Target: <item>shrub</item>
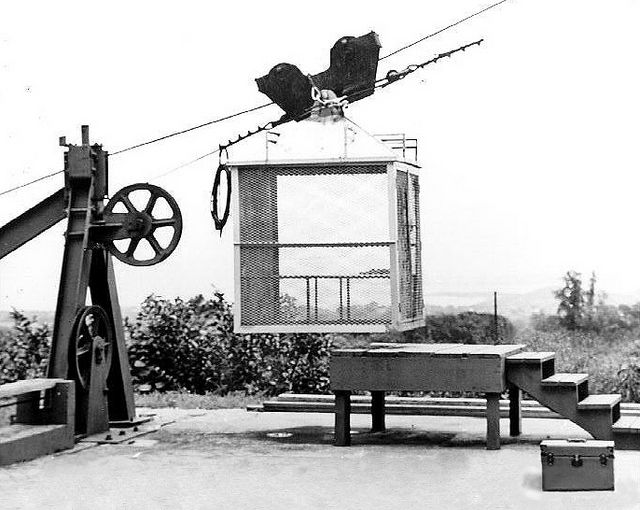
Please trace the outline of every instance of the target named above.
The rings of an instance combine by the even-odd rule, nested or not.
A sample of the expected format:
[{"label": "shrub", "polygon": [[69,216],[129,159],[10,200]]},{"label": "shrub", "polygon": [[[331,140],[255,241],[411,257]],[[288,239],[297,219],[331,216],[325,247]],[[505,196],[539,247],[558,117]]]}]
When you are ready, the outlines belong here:
[{"label": "shrub", "polygon": [[46,372],[51,340],[50,330],[48,324],[38,324],[35,319],[29,318],[17,310],[12,310],[11,317],[14,322],[12,330],[0,336],[0,385],[18,380],[45,376]]},{"label": "shrub", "polygon": [[234,335],[231,309],[221,293],[216,293],[213,299],[206,299],[201,295],[185,301],[179,298],[171,301],[151,295],[144,301],[135,322],[126,321],[129,354],[134,384],[143,389],[174,390],[185,390],[197,393],[213,392],[219,394],[240,390],[250,394],[260,393],[271,394],[287,391],[318,393],[328,391],[328,360],[331,338],[326,335]]},{"label": "shrub", "polygon": [[631,402],[640,402],[640,359],[634,358],[623,364],[618,372],[616,376],[617,381],[616,388],[617,392],[621,393],[624,401]]},{"label": "shrub", "polygon": [[407,333],[405,337],[414,342],[455,343],[484,344],[507,343],[513,339],[516,330],[506,317],[498,316],[498,338],[496,342],[494,327],[494,316],[491,314],[471,312],[466,312],[454,315],[426,315],[426,326]]}]

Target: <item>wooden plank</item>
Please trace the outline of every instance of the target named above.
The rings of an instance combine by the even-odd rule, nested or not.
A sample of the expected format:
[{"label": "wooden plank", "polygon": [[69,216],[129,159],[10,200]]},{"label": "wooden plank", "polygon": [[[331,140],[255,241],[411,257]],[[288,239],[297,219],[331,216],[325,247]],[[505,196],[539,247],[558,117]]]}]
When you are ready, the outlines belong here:
[{"label": "wooden plank", "polygon": [[588,380],[588,374],[584,373],[557,373],[552,376],[541,380],[541,386],[576,386]]},{"label": "wooden plank", "polygon": [[486,357],[484,356],[492,357],[497,356],[504,357],[516,354],[525,348],[525,345],[519,344],[506,344],[502,345],[478,345],[476,350],[472,354],[473,356]]},{"label": "wooden plank", "polygon": [[405,352],[422,353],[427,353],[436,352],[461,345],[462,344],[448,343],[419,343],[415,344],[407,343],[397,343],[375,342],[370,344],[369,348],[372,350],[375,349],[386,348],[400,350]]},{"label": "wooden plank", "polygon": [[[385,395],[385,402],[388,404],[396,404],[422,406],[433,405],[453,405],[462,406],[485,405],[486,399],[482,398],[464,398],[442,397],[401,397],[393,395]],[[306,403],[319,402],[325,402],[333,405],[334,401],[334,394],[304,394],[282,393],[274,399],[278,402],[302,402]],[[372,398],[367,395],[351,395],[351,402],[370,403]],[[530,407],[543,407],[540,403],[534,400],[527,399],[521,401],[521,406],[525,408]],[[506,399],[501,399],[501,406],[508,406],[510,401]],[[639,413],[640,411],[634,408],[631,412]],[[628,404],[623,404],[622,412],[625,412],[624,406]]]},{"label": "wooden plank", "polygon": [[597,394],[595,395],[590,395],[578,403],[578,410],[604,409],[609,409],[621,402],[621,394]]},{"label": "wooden plank", "polygon": [[[479,405],[464,405],[466,406],[433,404],[420,406],[409,404],[401,404],[385,402],[385,415],[432,416],[450,416],[486,418],[486,399],[482,399],[483,403]],[[248,405],[247,411],[276,412],[323,413],[335,413],[335,407],[334,402],[289,402],[265,401],[261,406],[254,406],[251,410]],[[522,409],[522,418],[562,419],[566,418],[544,407],[526,407]],[[371,402],[352,401],[350,406],[351,414],[371,414]],[[500,403],[500,416],[505,419],[509,419],[509,405]]]},{"label": "wooden plank", "polygon": [[625,432],[640,433],[640,416],[627,416],[623,415],[621,418],[614,423],[612,428],[616,432],[624,431]]},{"label": "wooden plank", "polygon": [[22,380],[11,383],[0,385],[0,399],[16,397],[22,394],[47,390],[53,388],[58,383],[63,381],[63,379],[45,378],[39,378],[37,379]]},{"label": "wooden plank", "polygon": [[337,349],[332,351],[332,356],[352,356],[356,355],[367,356],[387,356],[391,357],[404,356],[454,356],[503,357],[518,352],[525,347],[519,344],[492,345],[474,344],[454,344],[450,343],[436,344],[410,344],[388,343],[379,342],[381,343],[373,343],[367,348],[343,349]]},{"label": "wooden plank", "polygon": [[393,391],[474,391],[479,393],[494,392],[502,392],[505,388],[503,358],[472,358],[432,357],[420,356],[391,358],[383,357],[368,357],[332,357],[330,361],[330,378],[332,390]]},{"label": "wooden plank", "polygon": [[539,362],[541,363],[555,358],[555,352],[547,352],[549,351],[540,352],[525,351],[513,354],[507,356],[507,363],[511,364]]}]

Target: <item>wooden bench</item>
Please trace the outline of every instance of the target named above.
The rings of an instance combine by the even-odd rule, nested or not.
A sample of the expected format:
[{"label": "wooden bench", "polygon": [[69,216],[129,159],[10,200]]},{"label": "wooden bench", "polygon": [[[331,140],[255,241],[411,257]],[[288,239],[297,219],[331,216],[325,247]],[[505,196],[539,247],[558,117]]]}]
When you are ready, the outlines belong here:
[{"label": "wooden bench", "polygon": [[29,460],[58,451],[74,447],[75,417],[75,382],[59,379],[31,379],[0,385],[0,407],[15,406],[16,412],[10,423],[0,427],[0,465]]},{"label": "wooden bench", "polygon": [[[486,397],[487,449],[500,449],[500,433],[499,424],[500,414],[499,403],[500,395],[507,387],[505,372],[505,357],[523,350],[524,345],[416,344],[399,344],[375,343],[364,349],[340,349],[332,352],[330,363],[330,374],[331,388],[335,395],[335,445],[340,446],[350,446],[350,435],[351,391],[371,391],[372,432],[385,431],[385,391],[464,391],[484,393]],[[520,406],[520,391],[510,392],[511,405],[510,412],[512,434],[519,434]]]}]

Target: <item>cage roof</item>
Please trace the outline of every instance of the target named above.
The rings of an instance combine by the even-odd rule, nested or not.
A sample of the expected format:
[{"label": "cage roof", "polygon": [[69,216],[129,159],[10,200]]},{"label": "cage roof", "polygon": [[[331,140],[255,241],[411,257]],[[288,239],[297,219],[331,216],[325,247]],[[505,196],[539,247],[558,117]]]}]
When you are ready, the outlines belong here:
[{"label": "cage roof", "polygon": [[340,113],[335,113],[330,115],[314,114],[301,122],[291,122],[266,133],[266,137],[254,137],[253,142],[233,149],[229,163],[234,166],[269,165],[304,163],[379,162],[387,162],[401,160],[390,148]]}]

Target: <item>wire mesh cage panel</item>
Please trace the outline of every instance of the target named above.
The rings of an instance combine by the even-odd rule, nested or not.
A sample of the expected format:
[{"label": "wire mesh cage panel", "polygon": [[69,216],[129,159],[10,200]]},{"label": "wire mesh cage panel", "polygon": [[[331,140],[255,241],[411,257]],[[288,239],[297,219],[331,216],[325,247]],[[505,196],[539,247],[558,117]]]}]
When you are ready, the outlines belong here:
[{"label": "wire mesh cage panel", "polygon": [[419,197],[419,184],[417,175],[412,175],[407,172],[397,171],[397,232],[398,236],[397,245],[399,272],[399,311],[402,321],[419,319],[423,312],[420,228]]},{"label": "wire mesh cage panel", "polygon": [[[402,321],[412,321],[422,315],[418,194],[417,175],[395,170],[394,162],[360,164],[237,165],[231,167],[234,183],[236,294],[235,311],[235,329],[239,332],[367,332],[384,331]],[[397,271],[409,273],[399,277]]]}]

